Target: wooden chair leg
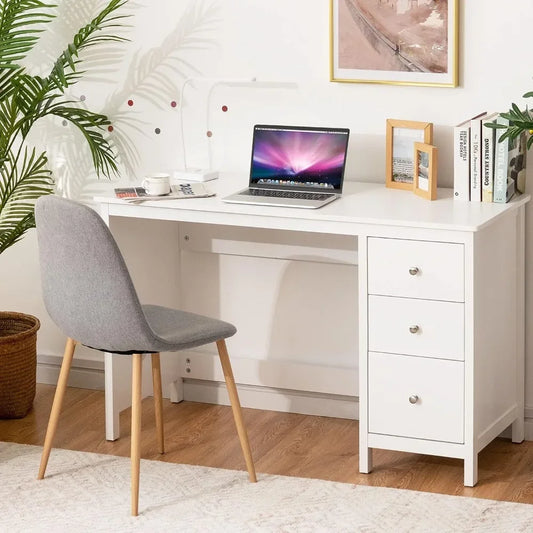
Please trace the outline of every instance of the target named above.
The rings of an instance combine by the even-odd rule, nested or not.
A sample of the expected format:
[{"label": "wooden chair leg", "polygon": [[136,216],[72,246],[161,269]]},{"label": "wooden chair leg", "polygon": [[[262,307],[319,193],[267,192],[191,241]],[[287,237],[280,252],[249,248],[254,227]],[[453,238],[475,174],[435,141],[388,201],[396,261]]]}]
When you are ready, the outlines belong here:
[{"label": "wooden chair leg", "polygon": [[160,354],[158,353],[151,354],[152,368],[153,392],[154,396],[155,414],[156,428],[159,452],[159,453],[163,454],[165,453],[164,444],[164,431],[162,407],[162,386],[161,377]]},{"label": "wooden chair leg", "polygon": [[142,354],[132,354],[132,401],[131,424],[131,512],[132,516],[138,516],[138,510],[139,488],[140,466],[140,447],[141,425],[141,403],[142,397],[141,393],[142,385]]},{"label": "wooden chair leg", "polygon": [[226,344],[224,339],[216,342],[217,347],[225,379],[230,400],[234,418],[241,446],[245,460],[249,476],[250,482],[257,482],[256,474],[248,438],[246,429],[243,420],[241,407],[227,350]]},{"label": "wooden chair leg", "polygon": [[37,479],[42,480],[45,474],[46,469],[53,441],[56,431],[64,397],[67,385],[69,373],[74,353],[76,341],[68,337],[66,344],[62,363],[49,420],[42,453],[41,457],[40,466]]}]

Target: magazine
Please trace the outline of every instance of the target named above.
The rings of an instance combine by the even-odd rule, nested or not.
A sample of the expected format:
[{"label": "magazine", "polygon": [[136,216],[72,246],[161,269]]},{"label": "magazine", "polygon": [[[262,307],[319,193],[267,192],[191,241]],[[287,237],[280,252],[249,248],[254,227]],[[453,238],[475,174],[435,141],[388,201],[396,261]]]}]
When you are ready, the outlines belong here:
[{"label": "magazine", "polygon": [[203,183],[180,183],[170,185],[170,190],[169,194],[153,196],[149,195],[143,187],[115,188],[114,190],[116,197],[124,200],[130,203],[139,203],[145,201],[177,199],[210,197],[215,195],[215,193],[206,188]]}]

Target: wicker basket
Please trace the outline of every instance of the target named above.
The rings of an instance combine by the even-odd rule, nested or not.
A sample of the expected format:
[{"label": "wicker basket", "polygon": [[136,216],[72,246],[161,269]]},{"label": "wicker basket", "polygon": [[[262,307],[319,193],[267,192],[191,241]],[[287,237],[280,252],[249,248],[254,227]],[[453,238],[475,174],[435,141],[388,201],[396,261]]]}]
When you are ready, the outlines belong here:
[{"label": "wicker basket", "polygon": [[12,312],[0,312],[0,418],[23,418],[32,407],[36,388],[36,346],[37,332],[40,326],[39,320],[35,317],[30,315]]}]

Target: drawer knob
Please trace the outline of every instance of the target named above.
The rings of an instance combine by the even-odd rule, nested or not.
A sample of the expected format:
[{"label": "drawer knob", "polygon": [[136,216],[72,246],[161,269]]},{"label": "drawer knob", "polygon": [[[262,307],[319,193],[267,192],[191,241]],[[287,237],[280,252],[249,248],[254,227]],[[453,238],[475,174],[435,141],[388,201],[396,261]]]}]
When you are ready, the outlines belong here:
[{"label": "drawer knob", "polygon": [[418,274],[419,272],[419,268],[417,267],[410,267],[409,270],[410,275],[414,276]]},{"label": "drawer knob", "polygon": [[418,402],[419,398],[417,395],[411,395],[409,398],[409,402],[412,404],[416,404]]},{"label": "drawer knob", "polygon": [[418,325],[414,325],[409,327],[409,331],[413,334],[417,333],[419,331],[419,327]]}]

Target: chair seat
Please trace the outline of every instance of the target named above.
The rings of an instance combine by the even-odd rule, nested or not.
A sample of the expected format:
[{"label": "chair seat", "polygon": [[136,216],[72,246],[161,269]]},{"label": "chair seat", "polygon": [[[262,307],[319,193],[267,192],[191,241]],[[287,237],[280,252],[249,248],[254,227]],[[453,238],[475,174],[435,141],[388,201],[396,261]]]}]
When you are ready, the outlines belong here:
[{"label": "chair seat", "polygon": [[179,310],[153,305],[142,305],[142,309],[148,323],[154,334],[153,344],[151,348],[154,352],[169,351],[177,351],[207,344],[233,336],[236,332],[236,328],[232,324],[219,320]]},{"label": "chair seat", "polygon": [[139,305],[144,321],[144,326],[142,330],[138,329],[112,343],[95,345],[81,341],[86,347],[105,352],[130,355],[136,353],[146,353],[173,352],[195,347],[214,342],[233,336],[236,332],[236,328],[232,324],[216,319],[188,312],[156,305]]}]

